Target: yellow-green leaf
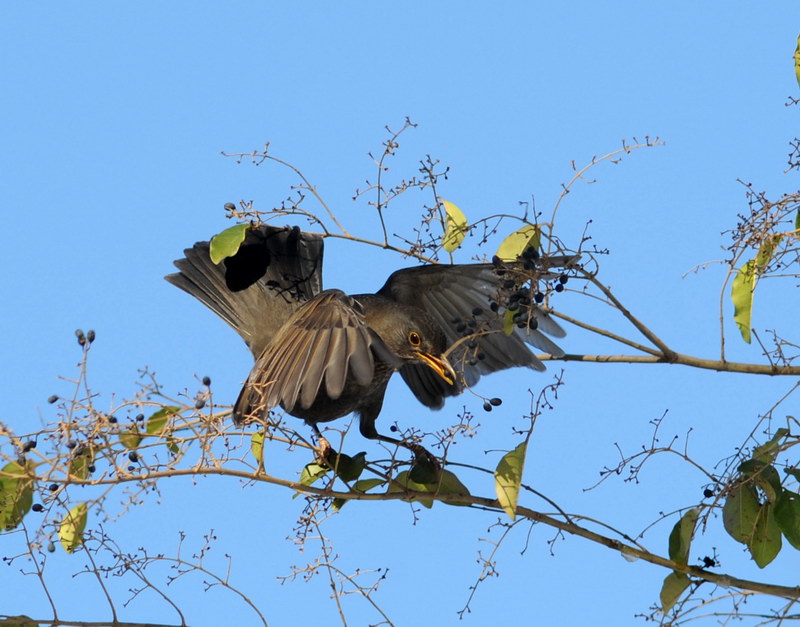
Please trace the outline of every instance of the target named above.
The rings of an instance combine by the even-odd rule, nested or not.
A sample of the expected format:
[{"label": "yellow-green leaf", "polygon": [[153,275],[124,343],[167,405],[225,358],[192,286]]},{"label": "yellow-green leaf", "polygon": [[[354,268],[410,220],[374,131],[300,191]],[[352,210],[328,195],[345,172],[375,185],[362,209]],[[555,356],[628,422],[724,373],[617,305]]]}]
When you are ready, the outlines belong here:
[{"label": "yellow-green leaf", "polygon": [[539,227],[535,225],[525,225],[525,226],[506,237],[500,245],[497,251],[496,255],[504,261],[515,261],[527,248],[531,247],[537,249],[540,247],[541,234]]},{"label": "yellow-green leaf", "polygon": [[315,462],[311,462],[304,467],[301,473],[300,482],[303,485],[310,486],[317,480],[325,475],[330,470],[327,466],[323,466]]},{"label": "yellow-green leaf", "polygon": [[765,238],[759,248],[756,258],[756,271],[758,276],[764,273],[772,258],[776,249],[783,237],[783,233],[773,233]]},{"label": "yellow-green leaf", "polygon": [[0,530],[11,530],[17,527],[31,508],[33,500],[33,480],[26,475],[28,468],[14,461],[7,464],[2,468],[2,475],[0,475]]},{"label": "yellow-green leaf", "polygon": [[159,435],[163,434],[167,426],[169,418],[179,413],[181,408],[174,406],[165,406],[154,413],[147,419],[145,429],[147,434],[154,435]]},{"label": "yellow-green leaf", "polygon": [[86,503],[81,503],[70,510],[63,519],[60,525],[58,534],[61,543],[67,553],[73,553],[77,547],[83,543],[83,533],[86,526],[88,515],[88,509]]},{"label": "yellow-green leaf", "polygon": [[674,605],[683,593],[690,585],[691,581],[687,575],[682,573],[672,572],[665,578],[660,592],[661,608],[665,615]]},{"label": "yellow-green leaf", "polygon": [[774,506],[769,504],[759,506],[759,513],[753,535],[748,545],[751,555],[759,568],[764,568],[775,558],[780,551],[782,544],[782,535],[774,516]]},{"label": "yellow-green leaf", "polygon": [[385,480],[377,478],[370,478],[366,479],[360,480],[354,483],[353,489],[362,492],[366,492],[374,487],[384,484]]},{"label": "yellow-green leaf", "polygon": [[448,495],[453,495],[468,496],[470,493],[466,486],[462,483],[454,473],[446,470],[442,470],[440,475],[438,487],[438,494],[440,495],[442,502],[452,505],[461,506],[468,506],[468,503],[461,503],[453,502],[445,497]]},{"label": "yellow-green leaf", "polygon": [[774,512],[775,520],[783,535],[794,548],[800,550],[800,495],[794,492],[787,490],[783,490],[780,495],[776,504]]},{"label": "yellow-green leaf", "polygon": [[783,439],[788,435],[789,431],[785,428],[778,428],[773,437],[767,442],[755,448],[753,452],[753,458],[766,463],[770,463],[774,462],[780,447],[781,441]]},{"label": "yellow-green leaf", "polygon": [[74,454],[69,463],[69,474],[70,476],[79,480],[84,480],[88,478],[89,474],[89,466],[94,462],[94,456],[91,448],[87,447],[79,454]]},{"label": "yellow-green leaf", "polygon": [[686,512],[675,525],[672,530],[669,537],[669,556],[671,560],[680,564],[684,565],[688,564],[689,550],[699,511],[694,508]]},{"label": "yellow-green leaf", "polygon": [[237,224],[223,231],[212,238],[210,244],[210,258],[214,264],[220,263],[223,259],[235,255],[246,236],[246,232],[250,224]]},{"label": "yellow-green leaf", "polygon": [[796,77],[799,86],[800,84],[800,36],[798,36],[797,42],[797,46],[794,55],[794,65]]},{"label": "yellow-green leaf", "polygon": [[120,434],[120,442],[125,448],[133,450],[139,446],[142,438],[139,432],[137,425],[135,423],[130,425],[127,429]]},{"label": "yellow-green leaf", "polygon": [[516,323],[513,320],[515,312],[509,310],[505,310],[503,317],[503,327],[505,335],[509,336],[514,332]]},{"label": "yellow-green leaf", "polygon": [[[395,481],[389,484],[388,492],[393,493],[408,490],[416,492],[432,492],[431,486],[426,484],[421,484],[416,482],[411,479],[409,471],[402,471],[395,476]],[[406,500],[415,500],[420,503],[425,507],[429,509],[433,506],[433,498],[416,497],[418,498]]]},{"label": "yellow-green leaf", "polygon": [[461,210],[454,204],[446,200],[440,199],[446,213],[445,229],[442,241],[442,245],[445,250],[450,253],[454,252],[460,245],[465,238],[468,228],[467,219]]},{"label": "yellow-green leaf", "polygon": [[251,438],[251,450],[255,458],[261,466],[263,464],[263,448],[265,436],[265,431],[261,431],[253,434]]},{"label": "yellow-green leaf", "polygon": [[726,530],[733,539],[744,544],[749,544],[754,532],[759,512],[759,503],[754,487],[748,482],[736,486],[730,491],[723,507],[723,523]]},{"label": "yellow-green leaf", "polygon": [[756,261],[752,259],[739,269],[732,283],[731,297],[734,307],[734,320],[738,327],[744,341],[749,344],[751,341],[751,318],[753,295],[756,279]]},{"label": "yellow-green leaf", "polygon": [[504,455],[500,461],[495,471],[495,487],[499,504],[513,521],[516,516],[516,509],[526,453],[526,442],[522,442],[513,450]]}]

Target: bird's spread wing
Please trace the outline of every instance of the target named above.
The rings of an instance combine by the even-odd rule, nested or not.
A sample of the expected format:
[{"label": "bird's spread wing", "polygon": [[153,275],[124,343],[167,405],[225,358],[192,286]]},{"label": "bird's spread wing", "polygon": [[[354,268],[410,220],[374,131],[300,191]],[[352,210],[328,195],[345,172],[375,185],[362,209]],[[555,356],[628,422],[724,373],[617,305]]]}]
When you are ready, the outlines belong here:
[{"label": "bird's spread wing", "polygon": [[360,306],[356,300],[338,290],[328,290],[319,294],[301,306],[280,329],[258,358],[234,409],[234,419],[241,420],[249,416],[262,416],[268,409],[280,405],[289,412],[298,405],[307,410],[322,391],[329,399],[338,399],[342,393],[349,374],[360,385],[367,386],[373,380],[375,356],[387,360],[394,366],[397,359],[384,344],[377,334],[367,326]]},{"label": "bird's spread wing", "polygon": [[[466,265],[425,265],[398,271],[391,275],[379,293],[400,302],[417,306],[428,312],[442,327],[451,346],[467,335],[473,336],[452,349],[450,360],[456,369],[461,372],[467,385],[474,385],[481,375],[508,368],[522,366],[544,371],[544,364],[527,348],[529,344],[549,354],[560,356],[565,353],[547,336],[565,337],[565,332],[556,321],[534,305],[530,306],[530,315],[536,319],[536,329],[514,327],[514,332],[507,336],[503,330],[503,307],[499,306],[499,312],[492,311],[491,302],[504,303],[501,291],[510,274],[489,264],[470,264]],[[460,390],[439,381],[425,368],[410,363],[400,370],[403,378],[421,402],[431,407],[441,407],[445,396],[457,394]],[[569,265],[575,259],[565,257],[551,263],[550,267]]]},{"label": "bird's spread wing", "polygon": [[322,291],[323,239],[317,235],[303,232],[296,228],[277,227],[264,225],[249,230],[236,255],[215,264],[210,260],[210,242],[199,242],[184,251],[185,257],[174,262],[180,272],[166,276],[166,280],[199,299],[221,317],[243,337],[257,359],[280,327],[301,304]]}]

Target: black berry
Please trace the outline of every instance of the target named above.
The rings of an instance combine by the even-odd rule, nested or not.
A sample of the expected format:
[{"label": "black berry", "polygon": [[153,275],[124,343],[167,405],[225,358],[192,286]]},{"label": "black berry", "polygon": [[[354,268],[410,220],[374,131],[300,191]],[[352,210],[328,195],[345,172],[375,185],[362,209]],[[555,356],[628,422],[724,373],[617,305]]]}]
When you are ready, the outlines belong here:
[{"label": "black berry", "polygon": [[495,397],[488,400],[493,406],[500,406],[502,403],[502,399]]},{"label": "black berry", "polygon": [[710,489],[706,488],[705,490],[704,488],[703,494],[704,498],[711,498],[713,495],[714,497],[714,492]]},{"label": "black berry", "polygon": [[558,283],[554,288],[556,292],[560,292],[559,293],[564,291],[564,287],[562,283]]},{"label": "black berry", "polygon": [[487,401],[486,400],[483,404],[483,409],[487,412],[491,412],[492,410],[492,405]]},{"label": "black berry", "polygon": [[89,343],[95,342],[94,341],[96,336],[95,335],[95,331],[90,329],[87,333],[86,337]]},{"label": "black berry", "polygon": [[58,401],[59,397],[56,395],[51,395],[47,400],[48,403],[52,404]]},{"label": "black berry", "polygon": [[210,377],[206,376],[202,378],[202,384],[207,387],[208,387],[211,385],[211,381]]},{"label": "black berry", "polygon": [[31,506],[32,511],[36,512],[40,512],[44,509],[42,504],[38,503],[36,503]]},{"label": "black berry", "polygon": [[139,458],[138,453],[135,451],[130,451],[128,455],[128,459],[129,458],[131,462],[137,462]]}]

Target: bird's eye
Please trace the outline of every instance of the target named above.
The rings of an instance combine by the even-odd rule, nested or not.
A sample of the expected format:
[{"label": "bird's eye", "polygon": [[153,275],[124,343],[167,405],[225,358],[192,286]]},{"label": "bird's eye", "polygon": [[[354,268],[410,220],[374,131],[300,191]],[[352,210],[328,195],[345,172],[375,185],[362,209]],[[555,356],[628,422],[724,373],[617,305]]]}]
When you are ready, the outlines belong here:
[{"label": "bird's eye", "polygon": [[409,332],[408,339],[409,343],[414,347],[419,347],[421,343],[421,336],[415,331]]}]

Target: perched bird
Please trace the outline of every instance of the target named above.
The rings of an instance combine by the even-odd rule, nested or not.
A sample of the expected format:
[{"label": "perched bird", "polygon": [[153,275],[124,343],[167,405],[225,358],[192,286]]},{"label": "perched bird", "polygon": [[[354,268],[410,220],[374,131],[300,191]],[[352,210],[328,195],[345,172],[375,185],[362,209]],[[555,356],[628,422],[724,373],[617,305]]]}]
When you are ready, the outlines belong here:
[{"label": "perched bird", "polygon": [[[394,272],[377,293],[349,295],[337,289],[322,290],[323,238],[297,229],[265,225],[250,228],[237,253],[216,264],[211,261],[209,242],[198,242],[174,263],[179,271],[164,278],[200,300],[241,335],[257,360],[233,408],[235,422],[262,420],[276,405],[307,422],[321,438],[318,425],[356,412],[363,437],[414,447],[377,432],[375,425],[390,377],[398,370],[418,400],[429,408],[442,408],[445,398],[476,382],[480,375],[520,365],[544,371],[544,364],[526,347],[526,342],[557,357],[564,352],[544,334],[562,338],[566,332],[535,304],[524,285],[531,277],[552,278],[549,268],[570,265],[575,257],[545,258],[523,264],[422,265]],[[514,311],[514,332],[506,334],[502,316],[506,308]]]}]

